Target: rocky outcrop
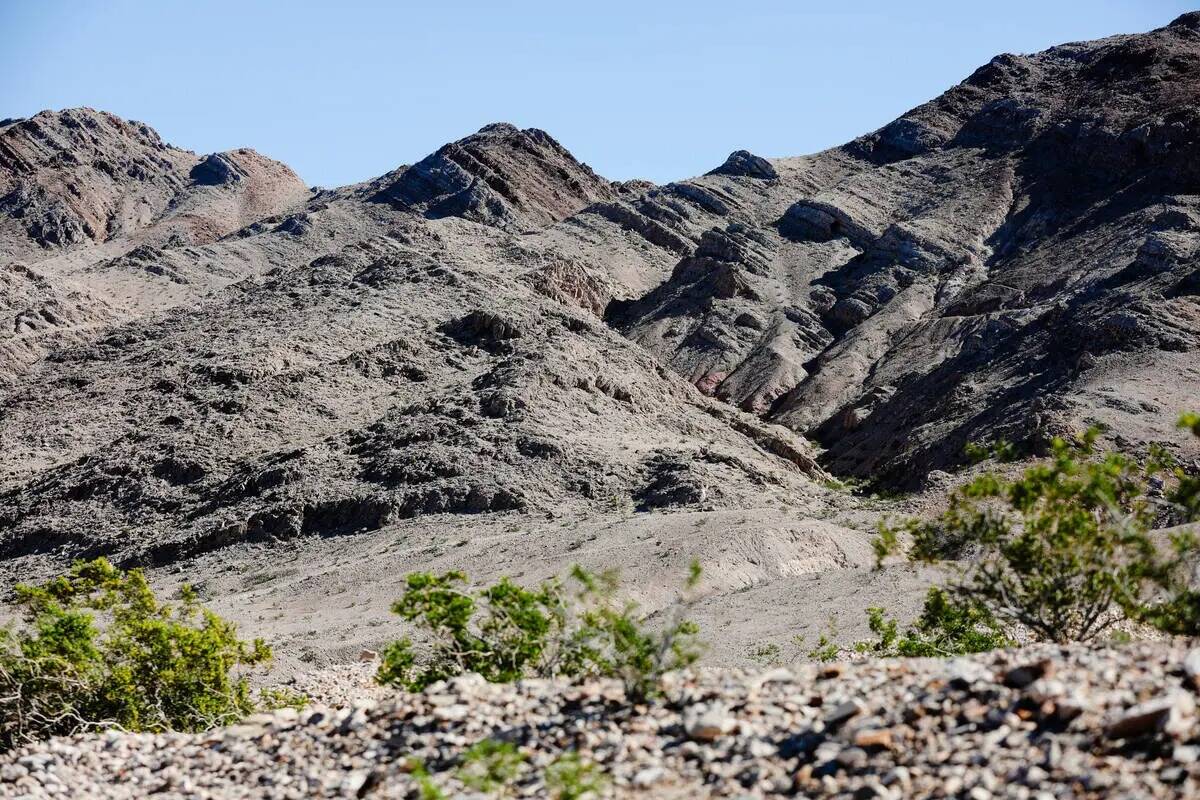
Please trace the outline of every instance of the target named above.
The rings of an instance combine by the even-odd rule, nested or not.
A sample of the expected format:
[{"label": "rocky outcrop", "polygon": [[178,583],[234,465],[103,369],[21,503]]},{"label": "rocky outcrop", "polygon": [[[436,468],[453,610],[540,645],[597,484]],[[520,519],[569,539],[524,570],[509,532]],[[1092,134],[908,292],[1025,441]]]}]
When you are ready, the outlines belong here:
[{"label": "rocky outcrop", "polygon": [[778,173],[769,160],[753,154],[745,150],[739,150],[732,153],[722,165],[708,174],[715,174],[750,177],[768,180],[778,178]]},{"label": "rocky outcrop", "polygon": [[421,213],[430,218],[455,216],[505,229],[518,230],[541,227],[567,217],[592,203],[614,197],[614,189],[545,132],[535,129],[520,130],[506,122],[486,126],[473,135],[445,146],[397,175],[378,189],[370,199]]},{"label": "rocky outcrop", "polygon": [[[173,198],[189,184],[188,172],[196,160],[194,154],[166,145],[154,130],[141,123],[126,121],[108,113],[83,108],[57,112],[46,111],[0,128],[0,213],[18,221],[33,244],[43,247],[65,247],[90,242],[102,242],[138,229],[167,208]],[[21,242],[4,242],[8,248],[16,248]]]}]

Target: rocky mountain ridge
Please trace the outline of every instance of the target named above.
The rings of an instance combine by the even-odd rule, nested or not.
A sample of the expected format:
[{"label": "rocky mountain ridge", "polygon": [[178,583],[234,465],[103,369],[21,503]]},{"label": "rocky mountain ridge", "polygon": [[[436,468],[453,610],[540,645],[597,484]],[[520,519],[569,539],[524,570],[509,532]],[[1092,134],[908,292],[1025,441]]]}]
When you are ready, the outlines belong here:
[{"label": "rocky mountain ridge", "polygon": [[913,488],[931,471],[959,467],[966,442],[1007,437],[1035,453],[1051,435],[1103,423],[1117,444],[1131,449],[1171,438],[1175,414],[1193,404],[1197,382],[1198,117],[1191,111],[1200,88],[1200,14],[1188,14],[1159,30],[994,59],[951,90],[870,135],[813,156],[768,160],[740,150],[707,175],[664,185],[603,180],[544,132],[499,123],[358,187],[311,192],[285,167],[246,149],[202,157],[165,145],[150,128],[86,109],[44,113],[0,126],[0,276],[13,288],[0,345],[0,550],[7,555],[111,552],[161,562],[232,543],[373,530],[415,515],[478,513],[583,514],[627,506],[645,511],[784,503],[818,512],[830,502],[825,470]]}]

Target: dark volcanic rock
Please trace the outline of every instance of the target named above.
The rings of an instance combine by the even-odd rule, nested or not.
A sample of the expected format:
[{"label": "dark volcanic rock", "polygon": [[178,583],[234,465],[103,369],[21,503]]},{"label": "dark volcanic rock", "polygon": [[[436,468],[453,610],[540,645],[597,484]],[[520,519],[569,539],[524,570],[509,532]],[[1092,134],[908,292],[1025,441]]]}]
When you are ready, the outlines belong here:
[{"label": "dark volcanic rock", "polygon": [[721,166],[713,170],[710,174],[717,174],[758,178],[770,180],[778,177],[778,173],[767,159],[757,156],[745,150],[739,150],[732,153]]}]

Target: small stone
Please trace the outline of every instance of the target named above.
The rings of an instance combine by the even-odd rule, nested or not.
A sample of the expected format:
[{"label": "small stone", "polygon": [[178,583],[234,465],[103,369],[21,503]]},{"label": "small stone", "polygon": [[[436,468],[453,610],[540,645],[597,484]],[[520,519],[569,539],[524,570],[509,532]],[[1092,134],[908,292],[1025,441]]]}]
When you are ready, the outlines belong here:
[{"label": "small stone", "polygon": [[1181,692],[1175,692],[1136,705],[1128,709],[1107,726],[1105,733],[1110,739],[1123,739],[1161,732],[1173,735],[1181,732],[1186,729],[1188,719],[1195,712],[1195,704],[1191,697]]},{"label": "small stone", "polygon": [[776,754],[779,748],[767,741],[760,739],[753,739],[747,746],[747,752],[752,758],[761,759],[768,758]]},{"label": "small stone", "polygon": [[912,785],[912,779],[911,774],[908,768],[903,766],[896,766],[884,775],[883,781],[887,786],[896,785],[906,792]]},{"label": "small stone", "polygon": [[857,800],[892,800],[897,796],[895,792],[876,781],[870,780],[865,783],[856,790],[853,796]]},{"label": "small stone", "polygon": [[1172,758],[1177,762],[1183,764],[1193,764],[1200,760],[1200,746],[1192,745],[1177,745],[1173,751]]},{"label": "small stone", "polygon": [[1195,690],[1200,691],[1200,647],[1190,650],[1185,657],[1183,663],[1183,670],[1188,683]]},{"label": "small stone", "polygon": [[660,781],[665,776],[665,770],[661,767],[655,766],[645,768],[637,772],[633,777],[632,782],[634,786],[643,787],[648,787]]},{"label": "small stone", "polygon": [[956,658],[949,662],[948,669],[949,679],[952,686],[963,689],[968,689],[991,677],[990,673],[978,662],[964,658]]},{"label": "small stone", "polygon": [[736,725],[735,721],[722,706],[715,704],[711,706],[701,706],[690,708],[685,716],[684,723],[685,732],[691,739],[699,741],[714,741],[731,732]]},{"label": "small stone", "polygon": [[347,774],[341,783],[341,791],[348,796],[357,796],[359,792],[365,786],[371,774],[365,770],[358,770]]},{"label": "small stone", "polygon": [[1003,684],[1011,688],[1022,689],[1040,679],[1053,676],[1054,666],[1052,661],[1045,659],[1035,663],[1018,666],[1007,671],[1003,677]]},{"label": "small stone", "polygon": [[1159,772],[1159,777],[1164,783],[1171,784],[1177,784],[1183,781],[1187,774],[1181,767],[1175,766],[1165,768]]},{"label": "small stone", "polygon": [[1035,765],[1031,765],[1025,770],[1023,782],[1026,786],[1033,787],[1039,786],[1047,781],[1050,777],[1048,772],[1039,766]]},{"label": "small stone", "polygon": [[862,748],[878,748],[891,749],[893,742],[891,729],[864,729],[856,732],[853,741],[855,746]]},{"label": "small stone", "polygon": [[6,764],[0,767],[0,781],[10,782],[14,782],[28,775],[30,771],[23,765],[18,763],[16,764]]},{"label": "small stone", "polygon": [[1068,688],[1063,681],[1047,678],[1039,678],[1027,686],[1026,691],[1029,697],[1036,702],[1041,703],[1058,700],[1068,694]]},{"label": "small stone", "polygon": [[828,741],[822,743],[815,749],[814,756],[814,760],[818,763],[824,763],[836,760],[843,748],[837,741]]},{"label": "small stone", "polygon": [[379,657],[376,651],[369,649],[362,649],[359,655],[359,662],[370,662],[375,660]]},{"label": "small stone", "polygon": [[435,719],[451,722],[456,722],[464,720],[470,715],[471,711],[469,706],[464,704],[457,704],[434,708],[432,714]]},{"label": "small stone", "polygon": [[857,747],[851,747],[840,750],[835,760],[844,767],[848,769],[860,769],[866,766],[869,761],[869,756],[867,752],[861,748]]},{"label": "small stone", "polygon": [[859,699],[851,699],[836,706],[825,718],[825,724],[830,727],[833,727],[841,724],[853,717],[858,715],[866,711],[866,706]]}]

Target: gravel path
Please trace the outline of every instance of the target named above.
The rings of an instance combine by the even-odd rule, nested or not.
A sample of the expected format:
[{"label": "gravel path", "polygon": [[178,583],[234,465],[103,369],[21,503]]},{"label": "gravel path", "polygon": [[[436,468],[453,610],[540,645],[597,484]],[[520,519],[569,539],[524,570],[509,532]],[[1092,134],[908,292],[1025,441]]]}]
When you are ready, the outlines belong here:
[{"label": "gravel path", "polygon": [[1117,648],[1035,647],[955,660],[880,660],[779,669],[759,674],[723,670],[669,677],[667,702],[646,707],[628,704],[619,685],[604,680],[578,685],[540,681],[493,686],[469,676],[413,695],[394,695],[335,710],[326,707],[256,716],[237,726],[200,735],[130,735],[118,733],[54,740],[0,757],[0,797],[203,798],[420,797],[411,767],[419,758],[448,797],[474,797],[456,778],[461,755],[470,745],[490,737],[512,742],[527,758],[506,796],[550,797],[544,769],[565,751],[574,750],[607,773],[607,797],[803,796],[873,798],[958,797],[965,798],[1200,797],[1200,731],[1194,699],[1200,680],[1200,652],[1180,643],[1141,643]]}]

